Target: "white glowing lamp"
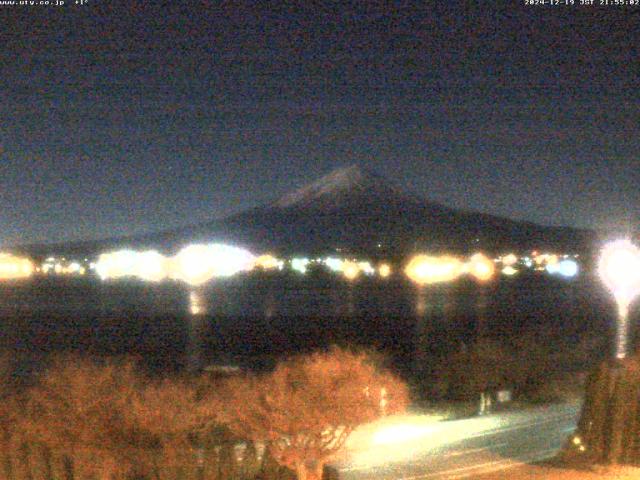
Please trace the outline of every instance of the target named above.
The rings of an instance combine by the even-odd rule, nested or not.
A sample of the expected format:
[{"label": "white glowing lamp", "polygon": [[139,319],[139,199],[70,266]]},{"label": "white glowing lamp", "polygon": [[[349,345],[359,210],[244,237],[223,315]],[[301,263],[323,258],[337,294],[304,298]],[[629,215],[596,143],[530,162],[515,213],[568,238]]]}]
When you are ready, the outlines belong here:
[{"label": "white glowing lamp", "polygon": [[409,279],[420,286],[436,283],[447,282],[454,280],[463,272],[463,263],[457,258],[450,256],[435,257],[426,255],[416,255],[410,261],[404,270]]},{"label": "white glowing lamp", "polygon": [[618,326],[616,338],[616,358],[623,359],[627,356],[628,333],[628,309],[630,304],[640,292],[640,250],[628,240],[618,240],[605,245],[602,251],[599,263],[599,273],[604,283],[612,291],[618,306]]}]

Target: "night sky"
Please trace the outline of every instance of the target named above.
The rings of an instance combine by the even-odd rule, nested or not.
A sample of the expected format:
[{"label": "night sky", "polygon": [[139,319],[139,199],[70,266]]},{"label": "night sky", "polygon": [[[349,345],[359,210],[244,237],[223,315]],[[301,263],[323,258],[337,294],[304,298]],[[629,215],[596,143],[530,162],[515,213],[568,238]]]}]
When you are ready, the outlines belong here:
[{"label": "night sky", "polygon": [[150,2],[91,1],[84,7],[0,6],[0,245],[98,238],[148,232],[225,216],[268,201],[340,167],[355,164],[372,169],[395,184],[443,204],[547,224],[597,228],[638,226],[640,201],[640,7],[524,7],[524,0],[501,2],[436,2],[359,2],[359,8],[340,1],[311,9],[308,2]]}]

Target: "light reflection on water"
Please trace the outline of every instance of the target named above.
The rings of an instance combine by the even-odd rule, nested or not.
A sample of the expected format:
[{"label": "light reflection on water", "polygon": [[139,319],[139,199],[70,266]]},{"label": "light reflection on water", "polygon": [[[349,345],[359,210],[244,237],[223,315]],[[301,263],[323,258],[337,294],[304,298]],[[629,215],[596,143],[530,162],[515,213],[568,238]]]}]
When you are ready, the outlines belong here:
[{"label": "light reflection on water", "polygon": [[204,299],[204,293],[200,290],[194,289],[189,292],[189,310],[190,314],[195,316],[199,315],[203,315],[207,313],[207,308]]},{"label": "light reflection on water", "polygon": [[[263,281],[229,280],[193,289],[177,283],[145,284],[133,282],[37,281],[0,285],[0,326],[5,332],[12,319],[21,318],[27,335],[36,335],[35,343],[72,335],[81,327],[90,332],[82,341],[121,344],[121,350],[141,349],[135,345],[154,335],[167,345],[183,345],[186,363],[194,368],[210,361],[211,350],[252,352],[275,341],[280,349],[292,349],[302,341],[310,345],[338,340],[345,334],[349,341],[380,342],[402,350],[404,341],[416,357],[427,356],[433,343],[443,341],[443,334],[459,338],[495,333],[495,329],[508,322],[528,324],[574,318],[586,327],[590,326],[588,318],[601,317],[607,321],[609,312],[608,297],[598,286],[574,284],[570,282],[523,282],[516,278],[482,287],[470,282],[417,289],[409,282],[378,282],[361,279],[355,282],[296,279]],[[57,315],[63,319],[47,320],[44,325],[29,326],[29,318],[46,318]],[[159,340],[141,353],[162,348]],[[335,321],[324,321],[318,317],[335,317]],[[65,335],[56,322],[65,323]],[[339,331],[334,336],[326,335],[329,330]]]}]

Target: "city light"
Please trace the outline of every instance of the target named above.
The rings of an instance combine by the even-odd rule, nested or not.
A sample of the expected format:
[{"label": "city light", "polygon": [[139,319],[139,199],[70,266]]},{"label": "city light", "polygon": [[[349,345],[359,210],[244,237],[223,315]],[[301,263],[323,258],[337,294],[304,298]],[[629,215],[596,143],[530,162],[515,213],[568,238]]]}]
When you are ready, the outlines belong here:
[{"label": "city light", "polygon": [[621,359],[625,358],[627,354],[628,334],[628,308],[632,301],[640,292],[640,250],[628,240],[618,240],[608,244],[603,248],[599,262],[599,273],[604,283],[614,295],[618,306],[618,318],[616,340],[615,344],[616,348],[615,354],[616,358]]},{"label": "city light", "polygon": [[[102,280],[115,279],[126,277],[136,277],[146,281],[160,281],[167,277],[166,266],[166,260],[162,255],[155,251],[150,251],[138,252],[131,250],[121,250],[100,255],[95,265],[95,271]],[[67,270],[61,267],[59,272],[57,268],[53,269],[57,273],[63,273]]]},{"label": "city light", "polygon": [[391,273],[391,266],[385,263],[381,263],[378,268],[378,272],[381,278],[385,278],[389,277]]},{"label": "city light", "polygon": [[366,261],[362,261],[357,263],[357,265],[360,271],[367,275],[371,275],[375,274],[375,270],[370,263],[370,262]]},{"label": "city light", "polygon": [[551,263],[547,264],[546,269],[548,273],[553,274],[558,274],[564,277],[570,278],[575,277],[578,273],[579,269],[578,264],[573,260],[567,259],[561,261],[557,263]]},{"label": "city light", "polygon": [[0,253],[0,280],[4,280],[24,278],[30,277],[34,271],[34,267],[32,263],[29,259],[12,255],[7,253]]},{"label": "city light", "polygon": [[231,276],[241,271],[250,271],[255,262],[255,257],[247,250],[222,244],[195,244],[183,248],[171,261],[170,276],[194,286],[200,285],[214,278]]},{"label": "city light", "polygon": [[167,277],[167,259],[158,252],[153,250],[137,253],[136,258],[134,275],[143,280],[148,281],[157,282],[161,281]]},{"label": "city light", "polygon": [[283,261],[279,260],[274,256],[270,254],[265,254],[256,258],[255,263],[255,267],[261,268],[265,270],[282,269],[283,265]]},{"label": "city light", "polygon": [[300,273],[305,274],[307,271],[307,267],[310,262],[311,261],[307,258],[293,258],[291,261],[291,268],[294,270],[298,271]]},{"label": "city light", "polygon": [[349,280],[355,280],[361,272],[359,265],[357,263],[350,261],[345,261],[342,265],[342,272],[345,277]]},{"label": "city light", "polygon": [[[117,251],[101,254],[96,263],[95,269],[100,278],[104,280],[109,279],[115,279],[128,276],[134,276],[136,268],[136,252],[131,250],[121,250]],[[56,263],[54,270],[57,274],[61,272],[61,265]],[[60,265],[60,269],[56,268]]]},{"label": "city light", "polygon": [[511,266],[507,266],[502,269],[501,273],[508,276],[512,276],[518,273],[518,270]]},{"label": "city light", "polygon": [[446,256],[436,257],[425,255],[416,255],[410,261],[405,269],[405,274],[415,283],[420,286],[436,283],[452,281],[458,277],[463,271],[463,263],[458,259],[451,256]]},{"label": "city light", "polygon": [[490,280],[495,275],[495,267],[494,262],[481,253],[475,253],[470,259],[466,266],[466,271],[476,278],[478,280],[482,282]]},{"label": "city light", "polygon": [[324,261],[325,265],[332,271],[335,272],[342,272],[342,266],[343,262],[341,259],[333,257],[327,257]]},{"label": "city light", "polygon": [[518,258],[514,253],[510,253],[502,257],[502,264],[505,266],[512,266],[516,264],[518,260]]}]

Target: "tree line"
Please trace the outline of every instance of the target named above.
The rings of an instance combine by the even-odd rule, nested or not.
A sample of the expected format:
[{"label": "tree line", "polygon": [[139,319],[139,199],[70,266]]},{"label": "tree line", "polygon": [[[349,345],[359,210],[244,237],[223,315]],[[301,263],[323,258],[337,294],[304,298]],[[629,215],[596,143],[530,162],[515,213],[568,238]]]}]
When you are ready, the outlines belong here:
[{"label": "tree line", "polygon": [[1,359],[0,428],[1,476],[7,480],[198,480],[296,478],[306,480],[321,478],[324,466],[340,451],[349,435],[358,425],[372,421],[381,416],[404,410],[408,403],[408,391],[404,382],[379,364],[374,355],[334,347],[326,351],[292,357],[279,362],[273,371],[258,375],[246,373],[225,378],[205,372],[159,378],[146,373],[131,359],[96,358],[61,356],[53,358],[46,369],[28,380],[17,376],[10,356]]}]

